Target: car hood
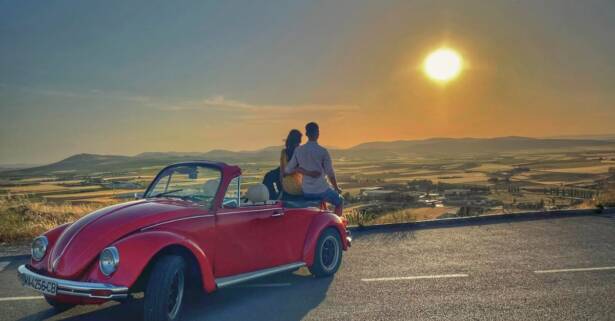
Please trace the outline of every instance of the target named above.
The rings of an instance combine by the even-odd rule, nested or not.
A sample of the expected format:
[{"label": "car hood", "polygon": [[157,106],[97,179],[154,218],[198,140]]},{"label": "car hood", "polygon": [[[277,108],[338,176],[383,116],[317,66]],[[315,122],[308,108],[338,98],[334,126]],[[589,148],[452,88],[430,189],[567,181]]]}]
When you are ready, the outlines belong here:
[{"label": "car hood", "polygon": [[103,249],[109,246],[117,240],[142,228],[166,221],[193,215],[197,213],[203,213],[203,208],[194,203],[171,199],[150,199],[148,200],[141,200],[110,206],[93,212],[76,221],[64,230],[55,243],[48,259],[47,269],[49,273],[55,276],[72,279],[77,278],[93,263]]}]

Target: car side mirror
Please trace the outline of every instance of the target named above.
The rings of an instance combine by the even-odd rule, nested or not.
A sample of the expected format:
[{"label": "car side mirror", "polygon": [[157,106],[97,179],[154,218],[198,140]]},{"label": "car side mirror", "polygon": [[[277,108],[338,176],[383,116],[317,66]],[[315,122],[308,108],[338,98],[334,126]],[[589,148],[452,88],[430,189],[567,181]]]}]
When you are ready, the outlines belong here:
[{"label": "car side mirror", "polygon": [[134,199],[142,199],[144,195],[143,194],[145,193],[139,192],[135,192],[134,195]]}]

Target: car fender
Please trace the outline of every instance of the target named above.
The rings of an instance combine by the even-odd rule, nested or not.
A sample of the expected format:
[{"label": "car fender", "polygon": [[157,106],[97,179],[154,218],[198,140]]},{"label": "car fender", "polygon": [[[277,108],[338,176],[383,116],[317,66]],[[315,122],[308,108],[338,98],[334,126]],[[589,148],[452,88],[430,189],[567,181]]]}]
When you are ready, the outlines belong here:
[{"label": "car fender", "polygon": [[56,227],[41,235],[47,237],[48,243],[47,252],[44,257],[41,261],[36,261],[33,259],[31,259],[30,265],[34,268],[38,270],[46,270],[49,262],[48,262],[51,251],[55,244],[57,240],[62,233],[71,223],[67,223]]},{"label": "car fender", "polygon": [[341,218],[335,214],[326,211],[324,214],[318,215],[313,219],[308,230],[305,243],[304,242],[303,256],[303,260],[309,268],[312,266],[314,260],[315,250],[317,245],[318,239],[323,231],[327,228],[332,227],[336,229],[340,234],[343,250],[348,250],[348,245],[346,241],[346,230]]},{"label": "car fender", "polygon": [[202,281],[202,287],[208,292],[213,292],[216,288],[215,281],[210,260],[202,249],[193,241],[183,236],[167,231],[148,231],[127,236],[111,245],[117,248],[120,255],[120,261],[117,271],[109,277],[103,275],[98,267],[98,260],[96,266],[91,270],[90,279],[95,279],[102,282],[130,287],[135,283],[141,274],[155,256],[164,249],[170,246],[180,246],[190,251],[198,263]]}]

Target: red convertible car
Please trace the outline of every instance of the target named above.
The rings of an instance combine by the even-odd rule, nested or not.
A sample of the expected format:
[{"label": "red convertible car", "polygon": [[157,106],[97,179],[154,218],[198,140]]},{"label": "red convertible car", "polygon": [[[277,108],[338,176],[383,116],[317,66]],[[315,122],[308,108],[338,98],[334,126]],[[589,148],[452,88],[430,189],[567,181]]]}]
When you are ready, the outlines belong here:
[{"label": "red convertible car", "polygon": [[293,203],[269,200],[267,189],[261,184],[251,185],[245,192],[241,184],[241,171],[239,167],[216,162],[197,161],[174,164],[164,168],[148,187],[142,199],[97,210],[71,224],[62,225],[33,240],[31,263],[18,267],[18,273],[23,285],[43,293],[48,303],[60,310],[80,304],[97,304],[112,300],[125,301],[133,292],[144,292],[144,319],[149,320],[177,320],[181,314],[182,300],[191,285],[208,292],[231,285],[276,273],[295,270],[305,265],[316,277],[332,276],[341,264],[343,250],[348,250],[351,240],[344,220],[318,204]]}]

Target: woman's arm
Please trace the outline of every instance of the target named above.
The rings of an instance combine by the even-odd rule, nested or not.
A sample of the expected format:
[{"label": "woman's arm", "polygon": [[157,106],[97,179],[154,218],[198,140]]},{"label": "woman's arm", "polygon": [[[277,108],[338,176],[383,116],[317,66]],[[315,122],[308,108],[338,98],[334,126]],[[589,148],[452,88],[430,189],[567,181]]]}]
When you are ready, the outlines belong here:
[{"label": "woman's arm", "polygon": [[285,150],[282,150],[280,158],[280,166],[281,176],[284,177],[294,174],[297,171],[298,165],[296,158],[294,154],[288,162],[288,164],[286,164],[286,154]]}]

